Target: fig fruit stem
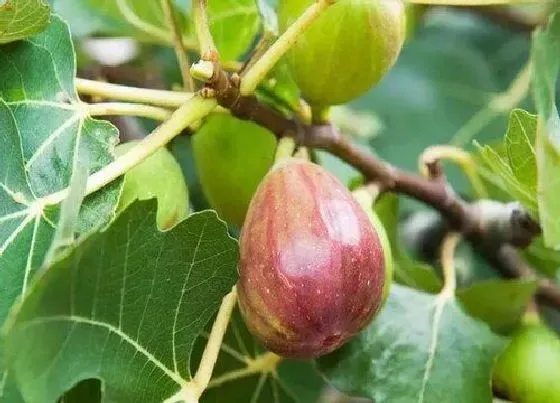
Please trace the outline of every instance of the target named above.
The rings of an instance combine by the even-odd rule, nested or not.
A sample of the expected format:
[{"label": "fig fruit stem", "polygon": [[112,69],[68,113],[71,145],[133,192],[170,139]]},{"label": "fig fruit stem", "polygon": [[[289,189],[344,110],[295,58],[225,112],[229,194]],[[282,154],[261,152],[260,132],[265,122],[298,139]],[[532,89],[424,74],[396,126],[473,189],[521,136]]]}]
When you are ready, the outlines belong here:
[{"label": "fig fruit stem", "polygon": [[198,39],[201,58],[204,60],[213,61],[219,61],[219,54],[215,45],[212,35],[210,31],[207,13],[208,0],[193,0],[192,5],[192,9],[193,19],[196,35]]},{"label": "fig fruit stem", "polygon": [[454,296],[456,288],[456,275],[454,259],[457,247],[462,238],[460,233],[452,232],[447,235],[443,241],[441,251],[441,257],[444,279],[444,285],[440,293],[440,295]]},{"label": "fig fruit stem", "polygon": [[216,361],[218,357],[224,336],[226,332],[231,316],[237,300],[237,291],[235,285],[229,294],[224,297],[216,318],[214,322],[197,371],[192,381],[199,387],[201,393],[208,387]]},{"label": "fig fruit stem", "polygon": [[164,401],[164,403],[198,403],[201,396],[208,387],[211,376],[220,351],[223,339],[225,334],[234,308],[237,301],[237,291],[235,285],[231,291],[223,299],[209,336],[198,368],[194,376],[191,381],[185,383],[178,392]]},{"label": "fig fruit stem", "polygon": [[434,145],[425,149],[419,158],[419,170],[422,175],[426,177],[430,177],[428,166],[437,162],[448,160],[458,165],[468,178],[475,193],[481,198],[488,198],[488,193],[484,184],[478,173],[474,160],[469,153],[457,147],[446,145]]},{"label": "fig fruit stem", "polygon": [[289,50],[307,28],[332,4],[334,4],[335,0],[318,0],[309,6],[305,11],[277,40],[262,56],[259,60],[254,63],[250,68],[246,70],[240,85],[240,92],[243,97],[252,94],[258,85],[266,76],[283,55]]},{"label": "fig fruit stem", "polygon": [[307,147],[303,146],[302,146],[300,147],[299,147],[294,155],[295,158],[298,158],[307,161],[311,161],[309,149]]},{"label": "fig fruit stem", "polygon": [[313,105],[311,106],[312,114],[312,123],[315,124],[324,124],[329,121],[329,117],[331,109],[331,107],[329,106],[321,106]]},{"label": "fig fruit stem", "polygon": [[75,83],[76,88],[79,93],[91,96],[115,100],[149,104],[165,107],[174,108],[178,108],[194,97],[193,93],[160,90],[132,87],[86,79],[76,78]]},{"label": "fig fruit stem", "polygon": [[180,68],[184,88],[188,91],[192,91],[194,88],[194,83],[189,71],[190,65],[187,54],[184,47],[181,28],[174,13],[171,0],[161,0],[161,5],[166,22],[171,26],[172,38],[173,45]]},{"label": "fig fruit stem", "polygon": [[296,147],[294,138],[289,137],[284,137],[279,140],[278,143],[275,155],[274,162],[276,164],[287,159],[292,157]]},{"label": "fig fruit stem", "polygon": [[526,326],[537,325],[542,323],[539,312],[538,306],[535,300],[529,301],[529,303],[521,319],[522,325]]},{"label": "fig fruit stem", "polygon": [[[86,189],[86,195],[90,195],[124,174],[160,148],[164,146],[171,140],[192,124],[203,118],[217,106],[217,100],[209,98],[203,98],[198,95],[188,101],[178,109],[163,123],[159,126],[150,134],[138,143],[135,147],[125,154],[117,158],[111,163],[88,177]],[[58,204],[67,197],[69,193],[69,189],[67,188],[47,196],[34,202],[38,208],[45,205],[49,205]]]},{"label": "fig fruit stem", "polygon": [[148,105],[130,103],[108,102],[106,103],[101,103],[89,104],[86,106],[88,114],[91,116],[132,116],[148,118],[159,121],[163,121],[171,115],[171,111],[164,108]]},{"label": "fig fruit stem", "polygon": [[267,352],[252,359],[248,362],[246,367],[241,369],[236,370],[225,373],[216,378],[212,379],[209,384],[209,388],[217,387],[227,382],[228,382],[260,373],[265,374],[274,372],[278,364],[282,361],[283,357],[271,352]]}]

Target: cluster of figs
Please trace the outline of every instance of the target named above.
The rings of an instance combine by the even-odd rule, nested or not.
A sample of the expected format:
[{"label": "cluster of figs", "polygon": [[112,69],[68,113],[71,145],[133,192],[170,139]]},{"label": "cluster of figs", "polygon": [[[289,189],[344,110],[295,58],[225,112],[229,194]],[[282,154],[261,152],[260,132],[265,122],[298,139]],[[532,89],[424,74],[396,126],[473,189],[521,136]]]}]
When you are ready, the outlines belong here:
[{"label": "cluster of figs", "polygon": [[[269,350],[286,357],[311,358],[332,352],[370,323],[384,303],[391,280],[391,255],[384,231],[371,209],[366,209],[342,183],[321,167],[303,159],[289,158],[273,163],[277,139],[267,129],[222,113],[214,113],[207,118],[192,140],[193,153],[202,189],[211,206],[231,225],[241,228],[240,243],[241,251],[238,288],[240,310],[249,329]],[[285,58],[293,78],[312,110],[324,113],[330,106],[345,103],[363,94],[380,81],[397,60],[406,36],[406,15],[411,13],[400,0],[338,0],[301,36]],[[560,381],[548,382],[551,373],[560,374],[560,340],[549,330],[533,326],[520,331],[498,361],[494,374],[494,383],[499,392],[520,402],[560,402]],[[283,31],[316,0],[280,0],[278,9],[279,25]],[[539,373],[539,377],[531,377],[528,364],[548,369]],[[527,351],[538,361],[531,364]]]},{"label": "cluster of figs", "polygon": [[[250,330],[269,350],[286,357],[315,357],[331,352],[365,327],[380,309],[391,277],[386,273],[390,268],[388,245],[382,245],[383,234],[345,186],[320,166],[301,159],[290,158],[273,165],[276,142],[274,135],[260,126],[223,114],[212,114],[193,138],[193,151],[202,187],[209,202],[228,223],[241,227],[238,294],[240,310]],[[326,110],[329,106],[347,102],[363,94],[383,77],[396,61],[405,39],[406,28],[405,7],[401,0],[340,0],[331,6],[298,40],[286,57],[286,62],[303,98],[316,110]],[[283,0],[278,5],[279,26],[283,31],[316,0]]]}]

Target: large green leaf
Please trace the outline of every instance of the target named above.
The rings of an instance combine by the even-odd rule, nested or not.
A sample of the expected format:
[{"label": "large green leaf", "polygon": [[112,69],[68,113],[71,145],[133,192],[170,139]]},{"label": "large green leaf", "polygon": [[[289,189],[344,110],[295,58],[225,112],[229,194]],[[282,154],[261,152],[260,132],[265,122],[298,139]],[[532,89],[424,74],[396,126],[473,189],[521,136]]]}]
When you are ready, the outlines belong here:
[{"label": "large green leaf", "polygon": [[534,296],[537,286],[537,281],[524,279],[503,280],[490,280],[476,283],[469,287],[461,289],[457,292],[457,296],[465,309],[470,315],[486,322],[496,331],[506,333],[513,330],[518,324],[529,303]]},{"label": "large green leaf", "polygon": [[[315,403],[324,386],[324,382],[320,377],[314,366],[312,361],[281,360],[265,350],[248,331],[237,309],[235,310],[226,334],[210,386],[204,393],[201,400],[202,403],[227,403],[231,402],[272,403]],[[240,372],[248,369],[258,361],[265,359],[270,361],[270,366],[264,370],[251,372],[239,376]],[[203,336],[201,342],[206,340]]]},{"label": "large green leaf", "polygon": [[175,394],[190,376],[190,354],[197,336],[217,310],[223,297],[235,283],[237,275],[238,246],[235,240],[229,237],[225,224],[212,212],[196,213],[166,233],[156,228],[156,201],[134,203],[105,231],[92,234],[37,278],[22,304],[14,310],[5,330],[6,362],[16,379],[27,402],[53,401],[80,380],[99,377],[104,383],[104,399],[108,401],[161,401]]},{"label": "large green leaf", "polygon": [[20,40],[35,34],[43,30],[49,22],[50,10],[49,6],[42,0],[6,0],[0,3],[0,44]]},{"label": "large green leaf", "polygon": [[443,294],[433,296],[394,284],[386,305],[378,318],[363,332],[337,351],[318,360],[319,368],[335,387],[345,392],[370,398],[378,402],[404,403],[413,402],[435,402],[478,403],[491,402],[490,376],[493,360],[504,344],[502,339],[492,333],[487,326],[468,316],[462,311],[455,300],[447,298]]},{"label": "large green leaf", "polygon": [[[53,236],[58,217],[58,206],[44,206],[44,198],[67,187],[77,167],[86,167],[90,173],[98,170],[112,161],[113,146],[117,140],[117,130],[108,123],[91,119],[87,114],[74,89],[74,53],[67,26],[55,17],[48,28],[42,34],[27,40],[0,47],[0,63],[4,67],[0,71],[0,154],[0,242],[0,323],[4,321],[5,315],[16,297],[22,292],[35,269],[40,265]],[[116,207],[120,184],[116,183],[87,198],[81,209],[78,225],[79,232],[84,232],[109,220],[112,216]]]},{"label": "large green leaf", "polygon": [[[74,89],[74,52],[67,26],[55,17],[46,30],[37,36],[0,47],[0,157],[0,285],[0,324],[4,322],[8,311],[18,296],[24,292],[34,272],[42,263],[55,235],[55,228],[59,221],[59,205],[44,205],[44,198],[67,187],[80,166],[87,174],[98,170],[113,160],[112,151],[117,139],[117,130],[109,123],[90,119]],[[114,215],[120,186],[118,181],[87,198],[81,208],[77,228],[79,232],[85,232],[108,221]],[[11,393],[11,383],[8,378],[5,393]]]},{"label": "large green leaf", "polygon": [[211,32],[221,57],[224,60],[229,60],[236,59],[245,52],[247,51],[259,29],[261,24],[259,11],[255,0],[215,0],[208,2],[208,12]]},{"label": "large green leaf", "polygon": [[534,89],[535,101],[539,115],[539,129],[537,133],[537,140],[538,192],[539,216],[546,246],[556,249],[560,249],[560,224],[558,218],[560,211],[560,121],[555,103],[556,85],[560,62],[560,17],[557,13],[551,19],[546,29],[537,33],[534,38],[533,45],[534,79]]}]

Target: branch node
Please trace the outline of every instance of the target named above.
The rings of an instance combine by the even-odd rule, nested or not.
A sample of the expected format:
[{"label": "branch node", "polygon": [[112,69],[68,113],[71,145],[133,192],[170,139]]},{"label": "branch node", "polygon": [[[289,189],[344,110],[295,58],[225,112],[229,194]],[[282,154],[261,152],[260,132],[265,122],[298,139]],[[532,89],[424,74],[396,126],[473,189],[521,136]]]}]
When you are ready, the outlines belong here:
[{"label": "branch node", "polygon": [[201,89],[200,92],[202,98],[215,98],[216,96],[216,92],[214,89],[207,87],[205,87]]},{"label": "branch node", "polygon": [[215,70],[213,62],[202,59],[196,63],[191,66],[190,71],[192,77],[200,81],[209,82],[213,78]]},{"label": "branch node", "polygon": [[433,160],[425,161],[425,164],[428,176],[431,180],[437,181],[441,181],[445,179],[445,177],[443,171],[442,166],[439,160]]}]

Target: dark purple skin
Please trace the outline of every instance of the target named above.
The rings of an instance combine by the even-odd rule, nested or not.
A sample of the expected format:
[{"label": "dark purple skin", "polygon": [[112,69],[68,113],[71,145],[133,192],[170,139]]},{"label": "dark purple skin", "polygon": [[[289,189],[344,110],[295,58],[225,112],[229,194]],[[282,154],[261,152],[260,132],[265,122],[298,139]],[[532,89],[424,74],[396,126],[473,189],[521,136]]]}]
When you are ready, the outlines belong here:
[{"label": "dark purple skin", "polygon": [[335,177],[319,166],[302,160],[291,160],[276,167],[266,176],[252,199],[240,238],[241,257],[239,269],[240,278],[238,283],[239,303],[242,314],[250,330],[269,350],[285,357],[302,358],[313,358],[333,351],[366,326],[382,304],[382,292],[385,279],[384,258],[380,240],[366,214],[350,193]]}]

